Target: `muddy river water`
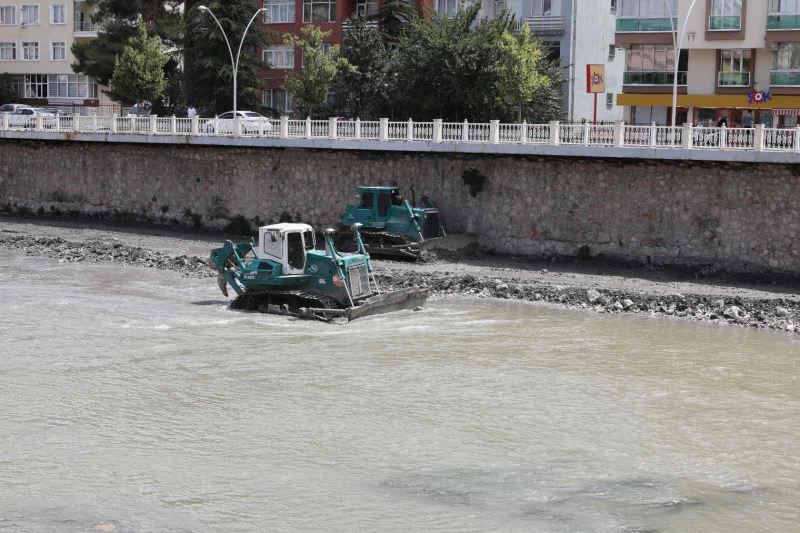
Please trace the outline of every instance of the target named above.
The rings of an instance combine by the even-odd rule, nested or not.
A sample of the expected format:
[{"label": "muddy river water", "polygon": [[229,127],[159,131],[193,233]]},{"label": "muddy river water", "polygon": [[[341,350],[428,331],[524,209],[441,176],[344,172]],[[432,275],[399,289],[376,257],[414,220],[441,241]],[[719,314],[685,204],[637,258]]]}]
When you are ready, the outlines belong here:
[{"label": "muddy river water", "polygon": [[193,281],[170,272],[102,265],[67,265],[0,252],[0,531],[702,531],[799,531],[800,515],[800,342],[782,334],[659,319],[621,318],[495,300],[453,299],[431,303],[424,311],[372,317],[340,327],[227,310],[213,279]]}]

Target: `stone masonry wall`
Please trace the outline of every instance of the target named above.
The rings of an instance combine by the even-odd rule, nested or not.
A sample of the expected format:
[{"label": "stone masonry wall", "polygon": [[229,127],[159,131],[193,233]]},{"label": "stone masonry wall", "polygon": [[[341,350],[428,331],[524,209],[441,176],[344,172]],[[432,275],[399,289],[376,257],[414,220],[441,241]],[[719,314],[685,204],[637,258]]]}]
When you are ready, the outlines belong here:
[{"label": "stone masonry wall", "polygon": [[298,219],[320,227],[336,225],[346,203],[354,201],[356,185],[398,185],[432,197],[440,206],[449,232],[468,231],[479,235],[482,248],[508,254],[538,256],[589,254],[627,260],[689,266],[707,265],[732,271],[800,274],[800,170],[794,165],[564,158],[265,148],[238,148],[27,141],[0,141],[0,209],[66,213],[222,227],[238,214],[256,223]]}]

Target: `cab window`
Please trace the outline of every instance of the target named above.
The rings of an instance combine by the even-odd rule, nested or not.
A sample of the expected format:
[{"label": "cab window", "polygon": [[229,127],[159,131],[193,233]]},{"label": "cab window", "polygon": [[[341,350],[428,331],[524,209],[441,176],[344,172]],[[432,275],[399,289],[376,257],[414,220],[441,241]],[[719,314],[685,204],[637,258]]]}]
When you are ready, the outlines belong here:
[{"label": "cab window", "polygon": [[374,196],[372,192],[366,192],[362,193],[359,208],[364,209],[373,209]]},{"label": "cab window", "polygon": [[382,217],[387,215],[391,204],[391,197],[389,193],[380,193],[378,197],[378,208],[377,206],[378,216]]},{"label": "cab window", "polygon": [[266,254],[278,259],[282,258],[282,244],[279,232],[275,231],[265,231],[264,236],[263,249]]},{"label": "cab window", "polygon": [[301,233],[297,232],[287,234],[288,260],[289,266],[295,269],[303,269],[305,266],[305,253],[302,241]]},{"label": "cab window", "polygon": [[315,245],[315,241],[313,232],[307,231],[303,234],[305,249],[308,250],[314,249]]}]

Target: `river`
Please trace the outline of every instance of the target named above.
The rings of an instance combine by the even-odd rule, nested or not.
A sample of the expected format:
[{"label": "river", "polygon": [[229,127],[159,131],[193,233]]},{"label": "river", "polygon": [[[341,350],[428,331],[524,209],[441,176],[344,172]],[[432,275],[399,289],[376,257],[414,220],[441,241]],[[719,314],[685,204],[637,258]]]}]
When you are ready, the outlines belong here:
[{"label": "river", "polygon": [[171,272],[103,265],[65,264],[0,251],[0,339],[0,531],[553,531],[796,531],[800,522],[800,343],[789,335],[669,320],[606,316],[531,304],[460,298],[430,303],[424,311],[369,317],[342,327],[228,310],[213,280],[188,279]]}]

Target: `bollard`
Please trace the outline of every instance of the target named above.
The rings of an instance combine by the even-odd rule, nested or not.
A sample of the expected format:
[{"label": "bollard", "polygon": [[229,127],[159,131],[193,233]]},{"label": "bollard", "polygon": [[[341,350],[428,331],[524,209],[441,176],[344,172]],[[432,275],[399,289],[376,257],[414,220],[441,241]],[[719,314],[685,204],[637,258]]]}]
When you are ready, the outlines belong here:
[{"label": "bollard", "polygon": [[550,124],[549,139],[551,145],[558,146],[560,143],[560,122],[556,120],[557,121],[550,121],[549,126]]},{"label": "bollard", "polygon": [[328,121],[328,136],[330,139],[334,139],[338,138],[338,121],[337,117],[330,117]]},{"label": "bollard", "polygon": [[438,143],[442,143],[442,119],[434,119],[433,122],[432,138],[433,142]]},{"label": "bollard", "polygon": [[289,138],[289,120],[287,116],[280,116],[280,138],[285,139]]}]

